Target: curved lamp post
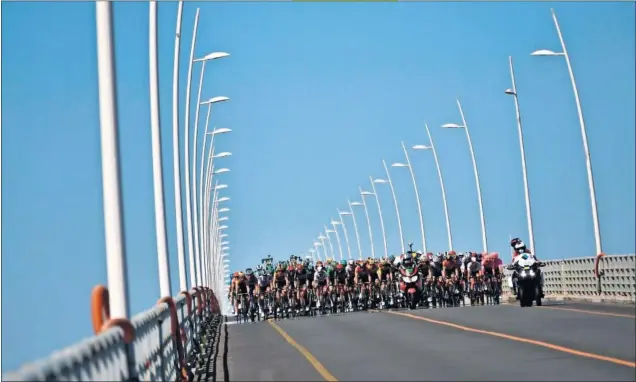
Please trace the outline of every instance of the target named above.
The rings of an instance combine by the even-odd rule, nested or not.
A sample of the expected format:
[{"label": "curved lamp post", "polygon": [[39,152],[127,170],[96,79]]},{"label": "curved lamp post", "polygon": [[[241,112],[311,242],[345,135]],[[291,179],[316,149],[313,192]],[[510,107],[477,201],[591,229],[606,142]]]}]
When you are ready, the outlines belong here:
[{"label": "curved lamp post", "polygon": [[397,199],[393,185],[391,180],[389,171],[385,161],[383,159],[383,164],[388,179],[377,179],[373,180],[373,183],[384,184],[388,184],[390,188],[394,203],[398,225],[402,253],[405,253],[403,232]]},{"label": "curved lamp post", "polygon": [[391,167],[404,167],[408,168],[411,175],[419,214],[423,253],[427,253],[426,237],[425,236],[424,223],[422,210],[420,197],[415,177],[413,168],[405,146],[403,142],[401,142],[402,147],[405,155],[406,164],[402,163],[393,163]]},{"label": "curved lamp post", "polygon": [[341,225],[343,230],[345,241],[347,247],[348,259],[351,259],[351,251],[350,244],[348,236],[348,232],[347,232],[345,224],[341,214],[339,210],[337,210],[339,219],[341,220],[337,221],[332,220],[332,224],[334,225],[334,229],[336,229],[336,225]]},{"label": "curved lamp post", "polygon": [[571,63],[554,9],[551,9],[552,16],[555,26],[562,48],[562,52],[558,53],[553,51],[544,49],[535,51],[530,55],[537,56],[564,56],[572,85],[582,137],[585,156],[588,182],[592,212],[596,249],[597,254],[602,253],[602,246],[598,214],[594,180],[593,176],[591,159],[590,154],[585,123],[578,91]]},{"label": "curved lamp post", "polygon": [[363,196],[373,196],[375,197],[378,209],[381,227],[383,238],[385,258],[388,258],[388,249],[387,245],[386,234],[382,213],[380,202],[378,197],[372,177],[370,177],[370,181],[373,192],[362,191],[361,194]]},{"label": "curved lamp post", "polygon": [[[318,237],[319,240],[321,240],[322,246],[324,250],[325,256],[325,260],[330,257],[325,244],[325,239],[328,240],[329,246],[331,250],[331,257],[334,258],[334,254],[333,247],[330,240],[329,236],[324,236],[321,232]],[[327,230],[326,226],[324,226],[325,231]]]},{"label": "curved lamp post", "polygon": [[[322,261],[322,259],[320,253],[318,249],[318,247],[322,246],[321,242],[315,241],[313,244],[314,247],[317,255],[318,256],[318,260]],[[325,254],[325,259],[326,257],[326,252]]]},{"label": "curved lamp post", "polygon": [[[364,209],[365,214],[367,222],[369,234],[370,243],[371,255],[374,259],[375,258],[375,254],[373,238],[372,229],[370,221],[370,219],[363,192],[361,188],[359,186],[359,190],[361,197],[362,202],[353,202],[352,201],[351,206],[362,206]],[[361,253],[360,256],[362,256]]]},{"label": "curved lamp post", "polygon": [[[352,207],[351,202],[348,200],[349,211],[346,211],[340,212],[341,217],[344,216],[351,216],[353,221],[354,231],[356,236],[356,240],[359,252],[359,258],[362,259],[362,253],[360,239],[358,231],[356,219]],[[344,224],[344,219],[343,221],[343,226]]]},{"label": "curved lamp post", "polygon": [[112,17],[112,2],[96,2],[96,21],[99,105],[101,150],[103,201],[108,286],[110,295],[110,311],[112,318],[127,318],[129,314],[127,283],[126,255],[123,237],[124,236],[122,210],[121,181],[119,165],[118,118],[116,105],[115,56],[113,44]]},{"label": "curved lamp post", "polygon": [[185,254],[184,243],[182,209],[181,180],[180,161],[179,130],[179,74],[180,42],[182,26],[183,5],[183,1],[179,1],[178,7],[174,48],[173,69],[172,102],[172,128],[173,168],[175,204],[176,233],[178,266],[180,291],[187,291],[187,278]]},{"label": "curved lamp post", "polygon": [[149,82],[150,104],[153,182],[153,186],[155,217],[155,224],[160,290],[160,297],[172,296],[169,263],[167,245],[167,237],[165,215],[163,170],[159,102],[158,59],[157,24],[157,0],[152,0],[149,4]]},{"label": "curved lamp post", "polygon": [[435,162],[441,189],[445,216],[448,239],[449,251],[453,249],[451,228],[446,195],[442,173],[436,150],[434,144],[430,131],[426,123],[425,128],[429,139],[430,145],[417,145],[413,146],[413,150],[430,150],[432,151]]},{"label": "curved lamp post", "polygon": [[512,88],[505,91],[505,94],[511,95],[514,100],[516,115],[519,140],[520,148],[522,171],[524,186],[524,192],[528,232],[529,233],[528,240],[531,253],[535,253],[533,229],[530,199],[527,172],[523,133],[518,99],[512,57],[509,55],[509,62],[512,86]]},{"label": "curved lamp post", "polygon": [[473,148],[468,128],[461,105],[459,99],[457,99],[457,103],[458,107],[461,117],[463,125],[459,125],[451,123],[442,125],[443,128],[462,128],[465,130],[473,165],[474,172],[479,206],[481,223],[483,252],[487,252],[487,240],[485,224],[485,218],[483,209],[483,205],[478,171]]}]

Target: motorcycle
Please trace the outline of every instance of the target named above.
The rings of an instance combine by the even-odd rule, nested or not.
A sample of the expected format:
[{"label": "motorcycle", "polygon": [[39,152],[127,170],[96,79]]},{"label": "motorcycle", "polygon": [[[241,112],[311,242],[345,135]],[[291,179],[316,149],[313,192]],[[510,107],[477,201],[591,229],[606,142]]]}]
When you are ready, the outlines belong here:
[{"label": "motorcycle", "polygon": [[419,301],[420,295],[421,287],[422,283],[420,279],[419,272],[417,266],[413,266],[415,267],[403,268],[400,269],[401,282],[400,289],[406,292],[406,301],[410,309],[415,309]]},{"label": "motorcycle", "polygon": [[534,301],[538,307],[542,305],[541,286],[541,277],[539,268],[544,266],[546,264],[536,261],[535,257],[523,254],[516,264],[508,266],[508,270],[513,270],[516,274],[520,305],[522,307],[531,307]]}]

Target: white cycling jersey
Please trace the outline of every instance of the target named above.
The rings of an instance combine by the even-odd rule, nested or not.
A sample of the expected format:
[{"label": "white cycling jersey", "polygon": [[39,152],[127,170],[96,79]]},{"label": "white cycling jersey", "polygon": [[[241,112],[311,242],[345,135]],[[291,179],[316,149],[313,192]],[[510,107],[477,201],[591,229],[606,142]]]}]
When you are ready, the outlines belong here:
[{"label": "white cycling jersey", "polygon": [[323,282],[327,279],[328,275],[326,271],[323,270],[322,272],[316,272],[314,275],[314,281],[319,282]]}]

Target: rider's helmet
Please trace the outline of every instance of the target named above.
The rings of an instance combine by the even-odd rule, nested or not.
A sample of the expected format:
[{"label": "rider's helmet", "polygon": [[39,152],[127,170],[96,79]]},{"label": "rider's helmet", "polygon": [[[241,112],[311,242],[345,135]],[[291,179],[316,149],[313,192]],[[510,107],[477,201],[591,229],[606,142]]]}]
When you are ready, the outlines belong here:
[{"label": "rider's helmet", "polygon": [[493,253],[489,253],[491,254],[489,255],[492,260],[497,260],[498,258],[498,253],[494,252],[491,252]]},{"label": "rider's helmet", "polygon": [[300,271],[303,270],[303,265],[302,263],[298,263],[296,266],[296,270]]},{"label": "rider's helmet", "polygon": [[263,268],[262,264],[258,264],[257,267],[257,271],[262,271],[263,269]]},{"label": "rider's helmet", "polygon": [[245,273],[248,277],[249,276],[253,275],[253,271],[252,268],[246,268]]},{"label": "rider's helmet", "polygon": [[414,263],[414,261],[412,257],[411,256],[407,256],[403,259],[402,264],[402,266],[406,268],[408,268],[413,267]]},{"label": "rider's helmet", "polygon": [[309,272],[314,271],[314,268],[313,263],[312,265],[311,263],[307,265],[307,269]]},{"label": "rider's helmet", "polygon": [[317,266],[316,269],[317,272],[321,272],[325,269],[321,266]]},{"label": "rider's helmet", "polygon": [[355,265],[355,261],[352,259],[351,258],[348,262],[349,267],[350,266],[354,266]]},{"label": "rider's helmet", "polygon": [[345,260],[341,260],[340,263],[340,265],[344,266],[343,267],[347,265],[347,261]]},{"label": "rider's helmet", "polygon": [[234,278],[238,278],[239,276],[239,272],[234,272],[233,277]]},{"label": "rider's helmet", "polygon": [[287,268],[287,271],[291,272],[294,271],[294,267],[293,265],[289,265]]},{"label": "rider's helmet", "polygon": [[337,264],[336,267],[337,270],[340,270],[344,269],[344,264],[343,266],[342,262],[341,262]]},{"label": "rider's helmet", "polygon": [[278,263],[276,269],[276,270],[281,271],[284,269],[284,264],[282,261]]},{"label": "rider's helmet", "polygon": [[244,275],[245,274],[241,271],[238,272],[239,276],[237,277],[243,277]]},{"label": "rider's helmet", "polygon": [[396,256],[393,255],[389,256],[389,261],[390,263],[394,263],[395,259],[395,257]]},{"label": "rider's helmet", "polygon": [[521,253],[526,252],[527,249],[525,243],[518,238],[513,238],[510,243],[512,248],[518,253]]},{"label": "rider's helmet", "polygon": [[274,272],[274,267],[270,264],[269,263],[266,267],[266,272],[270,273],[270,274]]},{"label": "rider's helmet", "polygon": [[323,262],[320,260],[319,259],[316,263],[316,267],[321,267],[323,266]]},{"label": "rider's helmet", "polygon": [[457,255],[456,256],[456,252],[453,250],[452,250],[448,252],[448,258],[452,260],[455,260]]},{"label": "rider's helmet", "polygon": [[478,253],[474,253],[473,256],[476,260],[476,261],[480,262],[484,259],[483,258],[482,254]]}]

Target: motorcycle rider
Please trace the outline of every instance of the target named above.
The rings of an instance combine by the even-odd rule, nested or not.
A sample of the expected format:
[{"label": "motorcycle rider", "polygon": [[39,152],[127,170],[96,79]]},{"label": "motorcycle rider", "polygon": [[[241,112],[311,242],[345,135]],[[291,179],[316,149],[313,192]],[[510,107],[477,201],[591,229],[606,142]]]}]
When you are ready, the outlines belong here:
[{"label": "motorcycle rider", "polygon": [[[416,265],[414,258],[411,254],[404,257],[400,265],[401,273],[406,274],[406,270],[409,269],[414,270],[414,275],[420,275]],[[418,299],[422,292],[422,280],[418,277],[417,281],[414,284],[416,290],[415,295]],[[402,293],[406,295],[406,289],[407,285],[401,277],[400,279],[399,288]]]},{"label": "motorcycle rider", "polygon": [[[526,247],[525,243],[518,238],[513,238],[510,243],[513,250],[512,259],[512,265],[515,266],[521,257],[522,255],[526,254],[533,257],[536,262],[540,262],[536,255],[532,254],[530,250]],[[512,284],[512,288],[517,300],[520,298],[519,294],[519,290],[517,286],[517,275],[515,270],[512,274],[510,280]],[[539,291],[541,298],[545,297],[544,296],[543,289],[543,274],[539,268],[538,270],[538,274],[540,282]]]}]

